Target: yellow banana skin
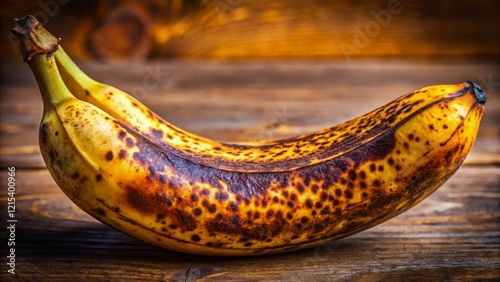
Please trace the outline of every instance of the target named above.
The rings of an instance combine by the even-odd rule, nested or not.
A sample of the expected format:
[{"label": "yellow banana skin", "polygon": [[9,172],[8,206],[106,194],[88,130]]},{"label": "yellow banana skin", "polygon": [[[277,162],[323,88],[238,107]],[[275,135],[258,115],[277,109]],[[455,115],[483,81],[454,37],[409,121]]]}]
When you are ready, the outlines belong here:
[{"label": "yellow banana skin", "polygon": [[[411,208],[440,187],[460,166],[474,143],[484,108],[485,94],[478,86],[470,82],[459,84],[426,87],[412,92],[363,116],[318,132],[262,145],[221,147],[222,155],[203,148],[198,151],[182,151],[194,147],[199,140],[185,139],[195,135],[179,135],[180,145],[165,143],[105,111],[101,107],[75,98],[64,84],[55,61],[58,52],[50,47],[46,53],[32,54],[29,44],[22,44],[25,57],[37,80],[44,102],[44,113],[40,127],[40,145],[43,158],[58,185],[74,203],[101,222],[132,236],[158,246],[177,251],[208,255],[258,255],[296,250],[311,247],[348,236],[374,226]],[[18,27],[16,34],[22,41],[35,41]],[[21,27],[37,26],[28,18],[18,22]],[[257,153],[252,157],[238,155],[253,150]],[[204,138],[203,144],[220,144]]]}]

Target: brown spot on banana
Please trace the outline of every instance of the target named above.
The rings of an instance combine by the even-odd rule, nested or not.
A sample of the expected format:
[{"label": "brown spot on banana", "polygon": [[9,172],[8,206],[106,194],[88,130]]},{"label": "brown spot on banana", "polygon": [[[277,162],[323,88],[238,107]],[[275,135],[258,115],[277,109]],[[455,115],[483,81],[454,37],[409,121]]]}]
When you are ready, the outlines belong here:
[{"label": "brown spot on banana", "polygon": [[[148,174],[143,183],[125,187],[125,202],[145,216],[161,214],[166,226],[166,235],[175,237],[175,230],[190,234],[191,242],[211,247],[235,249],[273,250],[291,246],[307,246],[314,242],[339,238],[370,227],[413,206],[441,185],[459,166],[466,154],[465,150],[459,150],[462,146],[444,144],[442,149],[434,149],[434,156],[444,156],[444,158],[430,158],[418,161],[419,167],[412,166],[418,158],[409,153],[397,155],[396,151],[412,150],[423,151],[435,146],[435,141],[423,142],[415,138],[415,133],[408,133],[413,127],[406,124],[433,108],[430,104],[397,125],[390,128],[375,138],[324,162],[280,172],[236,172],[203,165],[196,163],[164,150],[132,131],[127,132],[135,137],[136,159]],[[450,136],[454,136],[464,127],[462,118],[457,122]],[[146,185],[155,187],[143,195],[136,193]],[[464,146],[470,148],[472,140],[459,140],[454,137],[454,141],[464,142]],[[179,222],[184,222],[187,227],[179,229]],[[180,218],[177,212],[181,210],[185,212]],[[473,124],[478,122],[477,114]]]}]

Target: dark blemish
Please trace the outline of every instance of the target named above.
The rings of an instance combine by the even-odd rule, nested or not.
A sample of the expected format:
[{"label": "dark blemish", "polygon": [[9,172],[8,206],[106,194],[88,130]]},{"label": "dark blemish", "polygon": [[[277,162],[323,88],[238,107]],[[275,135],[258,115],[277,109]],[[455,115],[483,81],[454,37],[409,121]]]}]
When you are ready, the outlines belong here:
[{"label": "dark blemish", "polygon": [[273,210],[269,210],[266,214],[266,217],[269,218],[270,218],[274,215],[274,211]]},{"label": "dark blemish", "polygon": [[157,171],[156,167],[152,166],[150,166],[149,165],[148,170],[151,175],[152,176],[154,177],[157,173]]},{"label": "dark blemish", "polygon": [[301,193],[303,193],[305,190],[305,186],[301,184],[300,183],[297,187],[297,190]]},{"label": "dark blemish", "polygon": [[397,171],[401,171],[402,167],[402,166],[398,164],[398,165],[395,166],[395,167]]},{"label": "dark blemish", "polygon": [[315,183],[312,187],[313,194],[314,192],[316,194],[319,189],[319,186],[316,184]]},{"label": "dark blemish", "polygon": [[90,92],[87,90],[85,90],[85,93],[86,95],[90,95]]},{"label": "dark blemish", "polygon": [[[152,213],[157,205],[157,201],[162,199],[155,199],[155,197],[148,194],[143,191],[144,190],[134,188],[126,185],[125,189],[126,193],[126,199],[129,205],[139,211],[147,214]],[[165,200],[168,200],[167,197],[164,197]]]},{"label": "dark blemish", "polygon": [[57,130],[55,133],[55,136],[58,136],[59,134],[59,132]]},{"label": "dark blemish", "polygon": [[206,208],[208,208],[210,204],[208,200],[207,201],[206,199],[202,201],[202,205]]},{"label": "dark blemish", "polygon": [[366,175],[365,171],[360,171],[359,175],[361,179],[364,179],[362,180],[366,179],[367,175]]},{"label": "dark blemish", "polygon": [[127,138],[126,141],[126,146],[130,148],[134,146],[135,144],[133,140],[131,138]]},{"label": "dark blemish", "polygon": [[152,133],[155,138],[162,139],[163,137],[163,132],[159,130],[153,129],[152,128]]},{"label": "dark blemish", "polygon": [[232,202],[231,201],[230,206],[231,211],[236,212],[238,211],[238,204],[234,202]]},{"label": "dark blemish", "polygon": [[95,210],[98,215],[99,213],[99,215],[104,217],[105,215],[106,217],[106,213],[105,210],[99,207],[97,208],[95,209],[97,210]]},{"label": "dark blemish", "polygon": [[198,194],[194,193],[191,195],[191,200],[194,202],[196,202],[199,198]]},{"label": "dark blemish", "polygon": [[273,202],[276,203],[280,202],[279,201],[279,197],[278,196],[274,196],[273,198]]},{"label": "dark blemish", "polygon": [[200,193],[201,195],[206,196],[210,195],[210,191],[206,189],[203,189]]},{"label": "dark blemish", "polygon": [[147,161],[147,157],[142,154],[138,152],[135,152],[133,155],[134,159],[138,160],[139,161],[143,164],[145,164]]},{"label": "dark blemish", "polygon": [[108,151],[105,156],[106,160],[111,161],[113,158],[113,153],[112,151]]},{"label": "dark blemish", "polygon": [[376,165],[372,163],[371,165],[370,163],[370,170],[371,172],[375,172],[376,168]]},{"label": "dark blemish", "polygon": [[414,135],[413,134],[409,134],[408,137],[411,142],[414,138]]},{"label": "dark blemish", "polygon": [[309,186],[310,184],[311,179],[311,175],[305,175],[304,178],[304,184],[305,186]]},{"label": "dark blemish", "polygon": [[290,208],[293,208],[294,207],[294,203],[292,201],[288,201],[287,204]]},{"label": "dark blemish", "polygon": [[193,214],[196,216],[198,216],[202,214],[202,210],[200,208],[196,208],[193,210]]},{"label": "dark blemish", "polygon": [[430,124],[429,127],[430,130],[434,130],[434,125]]},{"label": "dark blemish", "polygon": [[128,154],[126,150],[122,149],[121,149],[119,153],[119,158],[122,159],[126,158]]},{"label": "dark blemish", "polygon": [[263,199],[262,202],[262,207],[265,207],[263,208],[267,207],[268,202],[267,199]]},{"label": "dark blemish", "polygon": [[326,201],[328,197],[328,194],[326,192],[322,192],[320,197],[321,201]]},{"label": "dark blemish", "polygon": [[42,124],[40,128],[40,132],[41,140],[43,140],[45,143],[47,140],[47,138],[49,134],[49,127],[48,122],[46,122]]},{"label": "dark blemish", "polygon": [[290,213],[287,213],[286,216],[287,219],[291,220],[293,217],[294,216]]},{"label": "dark blemish", "polygon": [[80,176],[78,172],[76,172],[70,177],[75,180],[79,178],[79,176]]},{"label": "dark blemish", "polygon": [[388,160],[388,164],[392,166],[394,163],[394,159],[393,158],[389,158]]},{"label": "dark blemish", "polygon": [[177,209],[173,209],[171,213],[171,217],[175,222],[180,227],[182,231],[192,231],[196,228],[196,224],[195,220],[191,215],[186,213],[181,210]]},{"label": "dark blemish", "polygon": [[381,186],[381,182],[380,181],[376,179],[376,180],[373,181],[373,185],[376,187],[380,187]]},{"label": "dark blemish", "polygon": [[305,224],[308,223],[309,219],[305,216],[304,215],[301,219],[301,223]]},{"label": "dark blemish", "polygon": [[320,212],[321,215],[325,215],[330,213],[330,208],[328,207],[324,207],[326,208],[323,208]]},{"label": "dark blemish", "polygon": [[340,189],[336,189],[335,191],[335,195],[339,197],[342,195],[342,191]]},{"label": "dark blemish", "polygon": [[403,145],[406,150],[410,149],[409,148],[409,144],[406,142],[404,142]]},{"label": "dark blemish", "polygon": [[282,193],[285,198],[288,198],[289,196],[289,192],[287,191],[283,191],[283,193]]},{"label": "dark blemish", "polygon": [[208,209],[210,213],[215,213],[216,211],[216,206],[217,205],[214,204],[210,205]]},{"label": "dark blemish", "polygon": [[102,176],[103,175],[99,174],[97,175],[96,176],[96,181],[101,181],[102,180]]},{"label": "dark blemish", "polygon": [[168,181],[168,180],[167,176],[162,174],[162,175],[159,176],[159,179],[162,184],[166,184]]},{"label": "dark blemish", "polygon": [[349,199],[352,199],[353,198],[353,194],[351,190],[345,190],[344,193],[345,197]]},{"label": "dark blemish", "polygon": [[317,202],[315,205],[315,208],[319,209],[323,207],[323,204],[321,202]]},{"label": "dark blemish", "polygon": [[312,200],[308,199],[306,202],[306,207],[310,209],[313,208],[313,204]]},{"label": "dark blemish", "polygon": [[124,140],[122,139],[126,136],[126,132],[123,130],[121,130],[118,135],[119,139],[122,140]]},{"label": "dark blemish", "polygon": [[379,171],[381,172],[384,171],[384,166],[383,165],[379,165],[378,170]]},{"label": "dark blemish", "polygon": [[216,199],[220,201],[224,201],[228,199],[228,194],[221,191],[218,191],[216,194]]},{"label": "dark blemish", "polygon": [[348,174],[350,179],[353,181],[356,180],[357,176],[357,174],[355,170],[350,170]]},{"label": "dark blemish", "polygon": [[325,226],[319,223],[315,223],[317,224],[313,224],[315,225],[313,226],[315,231],[318,232],[322,231],[325,227]]},{"label": "dark blemish", "polygon": [[447,129],[448,127],[448,125],[444,124],[443,127],[443,129]]},{"label": "dark blemish", "polygon": [[366,182],[362,181],[358,184],[360,184],[360,188],[363,189],[367,188],[367,186]]}]

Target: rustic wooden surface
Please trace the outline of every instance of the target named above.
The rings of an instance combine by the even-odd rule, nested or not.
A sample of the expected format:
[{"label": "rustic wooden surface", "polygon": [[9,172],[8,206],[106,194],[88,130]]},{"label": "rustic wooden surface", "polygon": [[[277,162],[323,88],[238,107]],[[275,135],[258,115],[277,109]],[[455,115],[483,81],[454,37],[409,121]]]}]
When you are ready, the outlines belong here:
[{"label": "rustic wooden surface", "polygon": [[[292,59],[356,58],[426,56],[499,56],[500,24],[498,18],[500,7],[497,0],[441,0],[438,5],[432,0],[347,1],[301,0],[276,1],[260,0],[157,0],[137,1],[133,0],[33,1],[2,0],[0,14],[0,34],[8,34],[13,24],[12,18],[34,13],[54,35],[62,38],[71,55],[83,58],[121,58],[125,59],[154,56],[158,58],[213,58],[222,60],[241,59],[245,60],[266,59]],[[13,56],[12,40],[2,40],[0,44],[0,57]]]},{"label": "rustic wooden surface", "polygon": [[41,99],[29,68],[19,60],[3,62],[1,68],[0,141],[1,225],[6,223],[6,199],[7,167],[16,166],[16,277],[6,273],[6,229],[2,226],[2,256],[1,278],[40,281],[127,281],[137,279],[143,281],[436,281],[500,280],[500,99],[499,68],[498,64],[475,62],[395,61],[347,61],[284,63],[227,63],[150,61],[144,63],[82,64],[85,70],[95,77],[135,94],[142,101],[168,120],[188,130],[208,137],[235,142],[280,138],[322,128],[361,114],[416,88],[431,84],[456,83],[469,80],[477,81],[489,95],[485,113],[476,143],[464,166],[439,190],[413,209],[381,225],[351,237],[309,250],[262,257],[234,258],[205,257],[177,253],[154,247],[111,229],[84,214],[69,201],[54,183],[40,157],[37,141],[37,131],[42,109]]}]

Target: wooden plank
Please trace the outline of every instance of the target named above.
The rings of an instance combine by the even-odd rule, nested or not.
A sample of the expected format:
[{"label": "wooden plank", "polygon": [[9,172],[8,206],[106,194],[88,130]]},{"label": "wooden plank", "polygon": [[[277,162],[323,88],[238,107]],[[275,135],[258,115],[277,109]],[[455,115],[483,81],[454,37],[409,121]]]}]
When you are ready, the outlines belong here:
[{"label": "wooden plank", "polygon": [[[279,139],[328,127],[372,110],[409,91],[431,84],[457,83],[472,79],[480,83],[488,95],[485,113],[475,146],[467,160],[468,164],[500,164],[500,88],[491,82],[498,81],[499,65],[484,63],[403,61],[384,61],[370,60],[349,63],[338,61],[326,63],[301,62],[277,63],[249,63],[177,62],[155,61],[144,63],[82,64],[84,69],[92,76],[112,85],[119,87],[132,94],[167,120],[187,130],[206,137],[232,142]],[[37,128],[41,119],[42,105],[38,89],[29,68],[18,60],[4,64],[1,72],[4,82],[1,86],[0,127],[2,133],[0,141],[0,162],[4,167],[8,165],[20,167],[44,167],[38,148]],[[143,85],[144,79],[150,79],[155,74],[159,80],[148,81],[153,87]]]},{"label": "wooden plank", "polygon": [[[224,60],[239,59],[249,60],[262,59],[310,59],[362,57],[368,58],[422,56],[433,58],[437,56],[454,56],[458,57],[488,55],[490,59],[500,54],[499,37],[500,33],[498,18],[500,9],[496,0],[463,1],[443,0],[437,5],[431,0],[409,1],[388,0],[384,1],[315,1],[217,0],[165,1],[159,0],[137,1],[125,0],[72,2],[65,3],[23,2],[8,0],[2,7],[2,21],[0,33],[6,35],[13,24],[12,17],[25,15],[26,11],[36,14],[56,36],[63,38],[63,42],[74,55],[82,57],[120,58],[149,57],[154,56],[162,58],[207,58]],[[2,56],[12,56],[13,50],[10,40],[5,40],[0,43]]]},{"label": "wooden plank", "polygon": [[[206,257],[177,253],[151,246],[109,228],[89,217],[73,205],[57,187],[46,170],[40,169],[32,170],[18,169],[16,176],[16,245],[16,278],[21,280],[44,281],[78,281],[99,280],[126,281],[134,279],[144,281],[253,281],[400,281],[445,280],[450,281],[491,280],[500,279],[500,212],[498,208],[500,196],[500,167],[463,167],[445,185],[423,202],[407,212],[381,225],[350,237],[308,250],[262,257],[232,258]],[[7,173],[4,169],[0,173],[0,182],[6,183]],[[6,195],[1,195],[0,202],[2,206],[6,203]],[[2,277],[11,278],[3,272]]]}]

